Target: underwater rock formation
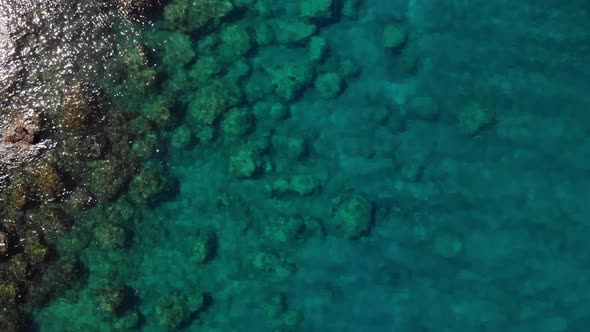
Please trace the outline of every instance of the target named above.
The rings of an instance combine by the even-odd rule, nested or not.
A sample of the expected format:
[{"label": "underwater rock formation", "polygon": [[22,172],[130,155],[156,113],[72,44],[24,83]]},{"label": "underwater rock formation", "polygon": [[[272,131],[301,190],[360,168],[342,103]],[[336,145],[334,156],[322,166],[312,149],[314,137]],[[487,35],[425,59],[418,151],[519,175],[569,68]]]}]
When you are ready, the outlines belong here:
[{"label": "underwater rock formation", "polygon": [[8,252],[9,246],[9,242],[8,237],[5,232],[0,231],[0,255],[3,256],[7,254]]}]

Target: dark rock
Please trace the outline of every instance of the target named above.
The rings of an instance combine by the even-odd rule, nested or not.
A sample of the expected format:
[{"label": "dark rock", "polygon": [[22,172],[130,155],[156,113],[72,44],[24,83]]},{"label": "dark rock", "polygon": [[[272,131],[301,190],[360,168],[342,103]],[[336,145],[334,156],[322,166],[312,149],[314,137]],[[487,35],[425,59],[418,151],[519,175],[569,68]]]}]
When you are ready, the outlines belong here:
[{"label": "dark rock", "polygon": [[116,0],[116,4],[119,9],[130,18],[135,19],[139,18],[155,8],[165,1],[159,0]]},{"label": "dark rock", "polygon": [[8,236],[4,232],[0,231],[0,255],[6,255],[8,251],[9,244],[8,240]]},{"label": "dark rock", "polygon": [[36,142],[36,138],[39,132],[39,126],[33,123],[18,123],[8,130],[8,132],[4,135],[3,139],[4,143],[18,144],[31,145]]}]

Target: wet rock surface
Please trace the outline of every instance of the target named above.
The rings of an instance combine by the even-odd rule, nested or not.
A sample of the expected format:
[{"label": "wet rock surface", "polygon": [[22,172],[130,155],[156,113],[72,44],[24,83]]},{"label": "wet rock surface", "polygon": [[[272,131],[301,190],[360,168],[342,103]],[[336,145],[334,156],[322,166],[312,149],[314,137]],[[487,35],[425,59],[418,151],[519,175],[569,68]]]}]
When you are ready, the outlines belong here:
[{"label": "wet rock surface", "polygon": [[0,231],[0,256],[5,255],[8,251],[9,244],[7,235],[4,232]]},{"label": "wet rock surface", "polygon": [[[125,112],[111,102],[112,93],[102,86],[103,76],[117,51],[136,35],[129,13],[145,13],[156,1],[7,0],[0,2],[0,297],[5,293],[15,300],[10,303],[0,302],[0,331],[19,331],[27,324],[22,312],[25,307],[42,305],[55,295],[66,290],[69,283],[84,276],[84,268],[79,264],[78,253],[84,246],[84,235],[71,236],[76,244],[60,245],[86,209],[117,198],[122,188],[140,167],[143,159],[131,153],[131,142],[141,139],[143,133],[127,125],[139,116],[131,111]],[[105,164],[112,165],[119,187],[108,182],[89,183]],[[76,232],[89,232],[92,228],[89,224]],[[133,16],[134,21],[141,19],[142,15]],[[124,35],[115,36],[114,29]]]},{"label": "wet rock surface", "polygon": [[39,128],[36,124],[30,123],[18,123],[11,128],[10,127],[7,133],[3,136],[4,143],[10,144],[14,144],[31,145],[35,143],[35,140],[39,132]]}]

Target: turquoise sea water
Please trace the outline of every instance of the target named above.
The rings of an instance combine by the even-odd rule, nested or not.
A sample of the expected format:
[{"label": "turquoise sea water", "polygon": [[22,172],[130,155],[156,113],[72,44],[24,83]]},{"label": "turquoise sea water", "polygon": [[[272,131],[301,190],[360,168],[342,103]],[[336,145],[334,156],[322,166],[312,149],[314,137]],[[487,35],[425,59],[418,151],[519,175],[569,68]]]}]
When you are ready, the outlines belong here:
[{"label": "turquoise sea water", "polygon": [[26,329],[36,331],[449,331],[586,331],[590,323],[590,138],[590,7],[586,1],[495,1],[332,0],[272,1],[173,0],[150,11],[148,23],[139,24],[119,44],[105,66],[106,79],[100,83],[122,114],[140,113],[141,117],[121,116],[122,127],[139,132],[128,151],[143,158],[133,169],[133,178],[119,183],[116,177],[106,179],[106,187],[120,187],[116,194],[78,215],[73,229],[60,235],[56,253],[79,255],[84,273],[41,307],[27,308],[30,318]]}]

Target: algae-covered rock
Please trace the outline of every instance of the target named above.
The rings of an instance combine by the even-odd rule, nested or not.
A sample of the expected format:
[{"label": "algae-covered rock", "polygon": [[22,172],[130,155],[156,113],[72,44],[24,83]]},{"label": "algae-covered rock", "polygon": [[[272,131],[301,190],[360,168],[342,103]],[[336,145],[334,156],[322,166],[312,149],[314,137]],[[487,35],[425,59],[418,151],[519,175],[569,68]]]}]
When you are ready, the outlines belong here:
[{"label": "algae-covered rock", "polygon": [[[219,33],[212,33],[202,36],[197,42],[197,53],[199,54],[199,58],[204,56],[217,58],[218,56],[217,48],[221,42],[220,38]],[[220,60],[222,59],[217,59]]]},{"label": "algae-covered rock", "polygon": [[22,330],[24,324],[24,320],[20,313],[17,309],[16,305],[5,304],[0,311],[0,331],[11,332],[17,332]]},{"label": "algae-covered rock", "polygon": [[25,282],[30,275],[30,266],[24,254],[22,253],[18,253],[11,257],[9,261],[9,264],[7,269],[10,276],[16,281],[21,282]]},{"label": "algae-covered rock", "polygon": [[274,19],[269,22],[272,28],[275,41],[279,43],[284,43],[288,44],[299,43],[307,39],[313,35],[316,31],[316,26],[313,24],[302,20],[292,19]]},{"label": "algae-covered rock", "polygon": [[269,45],[275,41],[275,38],[273,26],[267,21],[259,23],[255,28],[254,38],[257,44],[262,46]]},{"label": "algae-covered rock", "polygon": [[325,73],[318,76],[315,80],[314,85],[320,96],[326,99],[330,99],[334,98],[339,95],[343,88],[343,81],[341,77],[336,73]]},{"label": "algae-covered rock", "polygon": [[297,137],[295,138],[290,138],[287,143],[287,150],[286,152],[289,157],[290,158],[296,160],[300,159],[306,155],[307,151],[307,146],[306,142],[303,138],[299,138]]},{"label": "algae-covered rock", "polygon": [[216,233],[211,230],[199,230],[197,233],[193,242],[192,251],[191,257],[196,263],[201,264],[206,262],[212,259],[216,254],[218,244],[217,239]]},{"label": "algae-covered rock", "polygon": [[31,232],[26,235],[26,237],[23,242],[24,252],[26,256],[32,264],[38,264],[44,261],[48,258],[49,254],[49,249],[42,239],[35,233]]},{"label": "algae-covered rock", "polygon": [[277,13],[276,2],[271,0],[257,0],[255,4],[252,9],[253,9],[253,13],[258,17],[263,18],[269,18],[276,15]]},{"label": "algae-covered rock", "polygon": [[160,0],[115,0],[115,1],[120,9],[136,11],[143,11],[160,4],[164,1]]},{"label": "algae-covered rock", "polygon": [[274,195],[278,195],[292,193],[296,193],[302,196],[306,196],[311,195],[318,192],[321,187],[321,183],[320,179],[312,174],[298,174],[300,175],[295,175],[289,178],[279,178],[272,182],[271,186],[271,190]]},{"label": "algae-covered rock", "polygon": [[139,314],[134,309],[117,318],[113,321],[112,326],[115,332],[123,332],[127,331],[134,330],[138,327],[142,320]]},{"label": "algae-covered rock", "polygon": [[227,84],[238,84],[246,78],[251,72],[251,67],[248,62],[242,59],[238,59],[240,60],[235,61],[232,65],[227,71],[223,79],[229,83]]},{"label": "algae-covered rock", "polygon": [[29,215],[30,220],[44,230],[45,238],[50,241],[56,238],[63,232],[68,229],[73,225],[73,218],[65,212],[59,205],[43,205],[31,212]]},{"label": "algae-covered rock", "polygon": [[136,203],[143,203],[148,202],[154,199],[166,189],[167,181],[164,172],[164,168],[161,164],[153,163],[145,166],[133,179],[130,185],[129,196],[132,201]]},{"label": "algae-covered rock", "polygon": [[289,189],[303,196],[311,195],[319,190],[321,182],[318,178],[313,175],[309,174],[302,175],[296,175],[291,178],[289,182]]},{"label": "algae-covered rock", "polygon": [[5,256],[8,252],[9,246],[9,242],[7,233],[0,231],[0,256]]},{"label": "algae-covered rock", "polygon": [[57,169],[53,165],[49,164],[43,164],[34,171],[33,175],[33,183],[37,193],[41,199],[48,200],[52,200],[56,198],[60,193],[63,189],[62,186],[61,177]]},{"label": "algae-covered rock", "polygon": [[366,234],[370,230],[372,223],[372,212],[373,210],[371,202],[362,196],[355,194],[347,194],[338,198],[333,208],[333,217],[336,224],[336,228],[340,230],[344,235],[351,239],[358,238]]},{"label": "algae-covered rock", "polygon": [[147,49],[142,46],[144,45],[129,45],[128,47],[124,47],[121,51],[120,57],[117,57],[113,65],[113,69],[109,69],[121,75],[120,80],[124,80],[127,84],[123,85],[130,95],[143,95],[148,92],[148,88],[154,86],[154,85],[159,69],[152,66],[148,58],[148,54]]},{"label": "algae-covered rock", "polygon": [[475,135],[485,128],[491,125],[495,119],[495,114],[492,109],[476,101],[472,101],[464,105],[459,111],[457,115],[457,119],[460,127],[464,132],[470,135]]},{"label": "algae-covered rock", "polygon": [[64,203],[65,205],[65,209],[68,213],[72,214],[76,214],[92,206],[95,202],[91,195],[83,188],[79,188],[79,189],[72,192]]},{"label": "algae-covered rock", "polygon": [[234,108],[226,113],[222,122],[221,128],[224,135],[232,137],[241,137],[249,133],[253,129],[254,125],[254,117],[249,109],[245,108]]},{"label": "algae-covered rock", "polygon": [[164,8],[164,17],[167,22],[178,30],[186,32],[194,32],[205,27],[210,23],[216,23],[221,19],[232,11],[234,7],[230,1],[222,0],[173,0]]},{"label": "algae-covered rock", "polygon": [[314,62],[320,62],[324,60],[328,52],[328,44],[326,39],[320,36],[315,36],[310,39],[308,46],[308,51],[310,60]]},{"label": "algae-covered rock", "polygon": [[40,305],[48,303],[52,296],[57,296],[61,295],[72,285],[71,282],[75,279],[71,279],[64,275],[60,275],[61,271],[57,272],[60,267],[56,266],[57,262],[49,265],[41,277],[42,279],[40,282],[29,285],[27,296],[27,300],[36,305]]},{"label": "algae-covered rock", "polygon": [[170,124],[173,119],[171,112],[173,105],[173,100],[163,96],[160,96],[144,104],[141,109],[141,113],[153,124],[158,127],[163,127]]},{"label": "algae-covered rock", "polygon": [[125,245],[127,237],[125,230],[121,227],[105,223],[98,226],[94,231],[94,236],[98,245],[103,248],[114,249],[119,248],[123,248]]},{"label": "algae-covered rock", "polygon": [[25,208],[30,199],[29,191],[23,182],[19,179],[15,180],[5,189],[4,194],[3,201],[8,211],[12,212],[21,210]]},{"label": "algae-covered rock", "polygon": [[209,81],[222,71],[223,65],[216,56],[200,56],[191,68],[189,75],[190,79],[199,84],[203,84]]},{"label": "algae-covered rock", "polygon": [[215,129],[211,126],[204,126],[200,128],[201,129],[197,132],[196,136],[200,142],[205,143],[209,143],[214,140],[215,136]]},{"label": "algae-covered rock", "polygon": [[120,310],[123,305],[125,298],[125,290],[121,287],[112,286],[99,289],[95,292],[95,299],[97,303],[97,308],[102,311],[106,313],[111,315],[115,314]]},{"label": "algae-covered rock", "polygon": [[301,0],[299,3],[299,7],[301,16],[307,18],[320,18],[324,19],[332,17],[335,5],[333,0]]},{"label": "algae-covered rock", "polygon": [[222,29],[220,34],[221,44],[219,47],[219,56],[220,56],[227,61],[232,62],[238,59],[251,50],[252,46],[253,46],[251,41],[250,34],[244,25],[230,25]]},{"label": "algae-covered rock", "polygon": [[306,63],[301,63],[299,64],[291,64],[273,70],[269,73],[272,77],[272,84],[277,95],[281,98],[287,101],[291,101],[296,98],[301,91],[309,85],[313,79],[313,70],[312,66]]},{"label": "algae-covered rock", "polygon": [[270,106],[269,115],[274,121],[283,120],[290,116],[290,109],[288,104],[280,103],[274,103]]},{"label": "algae-covered rock", "polygon": [[8,282],[2,282],[4,281],[0,282],[0,310],[2,306],[14,304],[16,303],[18,296],[18,291],[17,287],[13,284]]},{"label": "algae-covered rock", "polygon": [[270,250],[260,250],[250,254],[248,257],[250,265],[255,271],[269,273],[280,279],[283,279],[289,276],[294,272],[295,268],[293,265],[286,261],[276,253]]},{"label": "algae-covered rock", "polygon": [[279,261],[279,257],[272,252],[268,251],[261,251],[263,250],[252,253],[249,258],[251,264],[254,269],[264,271],[272,271],[274,267]]},{"label": "algae-covered rock", "polygon": [[383,46],[387,49],[397,49],[401,47],[406,43],[407,39],[407,33],[405,29],[401,25],[394,23],[385,26],[383,30]]},{"label": "algae-covered rock", "polygon": [[165,43],[166,47],[163,48],[162,61],[163,65],[172,73],[183,67],[193,59],[195,55],[194,46],[188,34],[177,32],[167,34],[167,38]]},{"label": "algae-covered rock", "polygon": [[172,97],[186,99],[186,95],[194,91],[195,89],[195,85],[198,85],[198,81],[195,81],[190,78],[190,72],[186,70],[182,69],[181,70],[175,69],[171,69],[176,71],[169,73],[168,79],[162,82],[163,93]]},{"label": "algae-covered rock", "polygon": [[[276,86],[272,81],[273,73],[268,73],[260,70],[256,70],[244,81],[244,92],[247,99],[249,103],[254,103],[265,98],[270,94],[272,94]],[[275,73],[276,76],[281,73]]]},{"label": "algae-covered rock", "polygon": [[214,123],[222,113],[230,108],[238,105],[240,101],[240,95],[239,91],[230,88],[221,82],[211,82],[199,89],[196,93],[189,97],[188,114],[189,118],[198,124],[205,125],[210,125]]},{"label": "algae-covered rock", "polygon": [[192,314],[202,309],[204,302],[204,298],[202,294],[191,295],[181,294],[180,292],[176,292],[170,295],[165,296],[159,299],[153,311],[154,317],[160,325],[165,331],[176,331],[182,323],[185,323],[190,318]]},{"label": "algae-covered rock", "polygon": [[101,201],[107,201],[113,199],[123,188],[128,181],[130,175],[120,162],[113,160],[102,160],[87,164],[90,166],[90,176],[88,180],[88,188],[94,197]]},{"label": "algae-covered rock", "polygon": [[304,220],[300,217],[294,217],[280,216],[275,218],[271,218],[264,228],[264,232],[265,236],[274,242],[281,243],[291,243],[295,241],[302,235],[305,230],[305,224]]},{"label": "algae-covered rock", "polygon": [[93,109],[91,99],[88,93],[85,89],[82,84],[76,84],[70,88],[65,97],[66,101],[62,110],[62,122],[65,127],[73,132],[80,133],[89,123],[90,117],[92,113],[96,113],[97,109]]},{"label": "algae-covered rock", "polygon": [[338,63],[338,73],[343,76],[341,77],[348,78],[355,77],[359,75],[360,71],[360,67],[354,62],[350,59],[346,58],[343,59],[341,59]]},{"label": "algae-covered rock", "polygon": [[133,158],[141,160],[145,160],[150,158],[157,150],[159,145],[159,136],[155,133],[149,133],[136,140],[132,144],[130,154]]},{"label": "algae-covered rock", "polygon": [[31,284],[29,288],[29,292],[26,298],[33,304],[37,305],[45,303],[49,300],[63,294],[72,284],[71,283],[83,276],[83,269],[80,261],[69,257],[61,257],[55,261],[47,268],[41,276],[42,280],[40,282]]},{"label": "algae-covered rock", "polygon": [[230,163],[229,167],[230,173],[239,178],[249,178],[253,176],[260,171],[263,165],[263,160],[262,160],[260,151],[254,147],[248,145],[244,145],[233,154],[230,158]]},{"label": "algae-covered rock", "polygon": [[181,125],[173,131],[170,137],[170,146],[174,149],[181,150],[187,147],[191,142],[192,138],[192,134],[190,128],[186,125]]}]

